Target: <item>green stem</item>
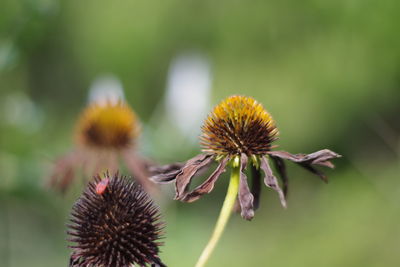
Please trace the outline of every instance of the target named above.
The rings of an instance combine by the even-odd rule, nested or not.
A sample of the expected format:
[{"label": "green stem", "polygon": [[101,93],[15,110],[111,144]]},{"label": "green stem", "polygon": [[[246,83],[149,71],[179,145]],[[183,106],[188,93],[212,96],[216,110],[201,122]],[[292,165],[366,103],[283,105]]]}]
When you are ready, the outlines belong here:
[{"label": "green stem", "polygon": [[216,224],[212,235],[209,241],[203,251],[195,266],[196,267],[204,267],[220,238],[224,230],[232,212],[236,199],[237,193],[238,195],[240,172],[240,167],[239,158],[237,157],[233,162],[233,168],[231,174],[230,181],[226,196],[222,207],[220,213],[219,217]]}]

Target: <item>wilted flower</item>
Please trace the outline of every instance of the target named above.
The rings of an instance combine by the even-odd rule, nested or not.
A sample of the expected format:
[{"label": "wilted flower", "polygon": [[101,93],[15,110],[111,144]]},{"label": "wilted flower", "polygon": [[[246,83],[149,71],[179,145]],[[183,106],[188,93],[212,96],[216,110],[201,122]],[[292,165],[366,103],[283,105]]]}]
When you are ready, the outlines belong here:
[{"label": "wilted flower", "polygon": [[[285,208],[286,204],[285,196],[288,184],[284,160],[290,160],[317,175],[326,182],[326,176],[314,166],[334,167],[330,160],[341,156],[336,153],[327,149],[308,154],[293,154],[283,151],[273,151],[273,142],[278,139],[278,130],[270,114],[253,98],[241,96],[231,96],[217,105],[207,118],[202,127],[201,144],[203,148],[202,153],[182,164],[168,165],[152,169],[153,173],[152,179],[159,183],[165,183],[175,181],[176,189],[175,199],[187,202],[193,202],[212,190],[216,181],[230,163],[238,170],[240,178],[239,182],[238,197],[242,217],[248,220],[252,219],[254,215],[254,209],[258,206],[261,187],[261,171],[265,173],[264,180],[265,185],[278,193],[282,204]],[[217,160],[218,165],[214,172],[200,185],[193,190],[189,190],[191,180]],[[252,189],[248,187],[247,177],[244,171],[247,167],[249,160],[253,175]],[[269,158],[274,162],[283,184],[282,190],[269,164]]]},{"label": "wilted flower", "polygon": [[120,157],[128,169],[142,186],[148,191],[152,188],[153,184],[148,178],[148,161],[138,156],[135,150],[136,141],[140,132],[140,128],[136,114],[133,111],[126,103],[121,100],[119,101],[96,102],[89,105],[82,113],[77,123],[76,130],[76,145],[73,151],[57,160],[50,181],[50,185],[64,192],[76,176],[79,169],[83,169],[84,175],[89,176],[104,170],[116,171],[118,169]]},{"label": "wilted flower", "polygon": [[73,251],[70,260],[70,266],[79,267],[128,267],[134,264],[141,266],[165,266],[158,257],[160,243],[159,241],[164,223],[160,222],[160,217],[158,209],[153,203],[149,197],[140,187],[125,177],[120,177],[117,173],[111,178],[107,173],[103,180],[98,175],[90,182],[85,190],[73,207],[68,233],[70,237],[70,241],[74,243],[71,247]]}]

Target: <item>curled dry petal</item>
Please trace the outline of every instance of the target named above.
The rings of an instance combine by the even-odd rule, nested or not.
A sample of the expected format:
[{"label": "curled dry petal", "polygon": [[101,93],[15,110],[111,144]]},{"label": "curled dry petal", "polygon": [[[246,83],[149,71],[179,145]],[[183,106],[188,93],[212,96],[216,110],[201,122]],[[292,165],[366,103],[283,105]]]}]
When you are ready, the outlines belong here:
[{"label": "curled dry petal", "polygon": [[271,156],[272,161],[273,161],[281,179],[283,187],[283,192],[286,198],[288,191],[288,177],[286,171],[286,167],[284,162],[281,158],[277,157]]},{"label": "curled dry petal", "polygon": [[323,181],[327,182],[327,177],[320,171],[312,166],[313,165],[326,166],[324,167],[334,168],[334,166],[329,160],[340,157],[342,156],[332,151],[327,149],[325,149],[309,154],[292,154],[288,152],[284,151],[270,151],[267,153],[271,156],[289,160],[299,164],[299,165],[320,177]]},{"label": "curled dry petal", "polygon": [[268,159],[264,156],[262,157],[261,158],[261,163],[260,168],[264,171],[265,175],[264,182],[266,186],[271,188],[277,192],[279,196],[282,206],[286,208],[286,201],[285,196],[283,192],[278,183],[277,178],[273,175],[271,167],[269,166]]},{"label": "curled dry petal", "polygon": [[221,161],[216,169],[202,184],[197,187],[191,192],[182,197],[181,200],[187,202],[192,202],[197,200],[203,195],[208,193],[212,191],[215,183],[221,174],[226,171],[226,166],[230,158],[228,157],[224,157]]},{"label": "curled dry petal", "polygon": [[[309,164],[314,164],[324,166],[331,166],[333,169],[334,165],[328,161],[332,159],[341,157],[342,156],[332,151],[327,149],[324,149],[310,154],[292,154],[288,152],[284,151],[271,151],[267,152],[267,154],[285,159],[290,160],[297,163],[301,163],[305,162]],[[328,164],[326,163],[329,162]]]},{"label": "curled dry petal", "polygon": [[174,164],[170,164],[162,166],[157,167],[152,165],[149,169],[150,175],[151,175],[150,179],[157,183],[168,183],[173,182],[176,177],[179,173],[184,165],[184,163],[172,163]]},{"label": "curled dry petal", "polygon": [[175,179],[176,187],[176,192],[175,199],[181,200],[186,194],[191,181],[195,174],[201,169],[211,164],[213,160],[213,156],[208,154],[200,154],[195,157],[187,161],[184,166],[177,175]]},{"label": "curled dry petal", "polygon": [[241,215],[244,219],[249,220],[250,220],[254,217],[254,213],[253,204],[254,198],[250,191],[247,181],[247,177],[244,172],[245,167],[246,169],[247,163],[247,156],[243,153],[241,154],[240,163],[240,180],[238,196],[241,208]]}]

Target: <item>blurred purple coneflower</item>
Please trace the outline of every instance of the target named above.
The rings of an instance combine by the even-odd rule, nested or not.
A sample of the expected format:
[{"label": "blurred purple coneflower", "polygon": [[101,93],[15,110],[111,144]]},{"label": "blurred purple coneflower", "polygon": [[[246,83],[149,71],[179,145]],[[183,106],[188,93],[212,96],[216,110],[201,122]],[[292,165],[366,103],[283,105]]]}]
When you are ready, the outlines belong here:
[{"label": "blurred purple coneflower", "polygon": [[135,148],[137,139],[140,132],[140,126],[136,115],[126,102],[122,100],[114,101],[93,102],[82,113],[79,118],[76,126],[75,141],[75,146],[72,151],[56,160],[54,168],[50,178],[50,186],[64,193],[78,174],[79,169],[83,171],[83,175],[91,177],[94,174],[107,169],[114,173],[119,167],[119,160],[122,159],[128,169],[139,183],[140,183],[148,193],[155,188],[153,183],[148,178],[149,174],[148,171],[149,161],[138,155]]}]

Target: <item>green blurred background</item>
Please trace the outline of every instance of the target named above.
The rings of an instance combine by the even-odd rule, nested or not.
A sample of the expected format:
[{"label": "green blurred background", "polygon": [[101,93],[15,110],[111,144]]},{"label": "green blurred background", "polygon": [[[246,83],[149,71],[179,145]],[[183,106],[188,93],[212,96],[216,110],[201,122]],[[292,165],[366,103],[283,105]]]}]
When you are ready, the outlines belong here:
[{"label": "green blurred background", "polygon": [[[331,1],[314,0],[252,1],[148,1],[126,0],[111,1],[97,0],[1,0],[0,8],[0,267],[28,267],[67,266],[69,254],[65,231],[70,209],[83,188],[77,186],[63,198],[43,186],[56,158],[72,149],[73,124],[87,102],[89,89],[97,86],[92,83],[107,76],[113,87],[123,86],[126,98],[141,119],[143,131],[139,149],[146,156],[162,163],[186,160],[200,151],[196,138],[204,114],[222,99],[232,94],[250,95],[262,103],[275,118],[281,133],[279,147],[293,153],[307,153],[324,148],[329,148],[343,155],[334,171],[327,171],[330,181],[327,186],[302,169],[292,165],[288,169],[291,180],[288,210],[281,209],[276,193],[263,187],[261,206],[252,222],[247,222],[234,214],[208,266],[400,266],[400,210],[399,206],[400,196],[400,44],[399,23],[400,1],[343,0]],[[227,183],[225,174],[211,194],[192,204],[169,201],[174,194],[171,186],[164,187],[165,196],[158,200],[167,223],[165,243],[161,256],[168,266],[193,266],[210,235],[223,200]],[[195,98],[190,92],[200,92]]]}]

